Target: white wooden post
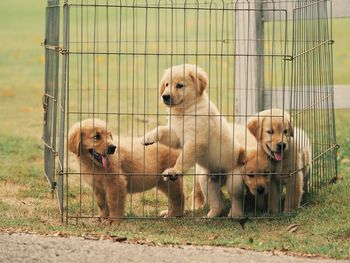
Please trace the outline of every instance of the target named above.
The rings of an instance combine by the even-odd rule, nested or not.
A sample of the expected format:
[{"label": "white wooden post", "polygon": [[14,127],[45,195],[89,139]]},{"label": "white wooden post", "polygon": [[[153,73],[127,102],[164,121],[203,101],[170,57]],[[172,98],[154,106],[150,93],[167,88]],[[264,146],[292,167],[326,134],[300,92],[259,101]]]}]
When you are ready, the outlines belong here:
[{"label": "white wooden post", "polygon": [[259,55],[263,54],[263,48],[262,41],[258,40],[263,38],[263,30],[262,11],[261,9],[262,3],[250,3],[246,1],[236,3],[237,12],[236,12],[235,55],[235,108],[237,117],[236,122],[244,124],[249,116],[250,115],[254,114],[263,108],[263,57]]}]

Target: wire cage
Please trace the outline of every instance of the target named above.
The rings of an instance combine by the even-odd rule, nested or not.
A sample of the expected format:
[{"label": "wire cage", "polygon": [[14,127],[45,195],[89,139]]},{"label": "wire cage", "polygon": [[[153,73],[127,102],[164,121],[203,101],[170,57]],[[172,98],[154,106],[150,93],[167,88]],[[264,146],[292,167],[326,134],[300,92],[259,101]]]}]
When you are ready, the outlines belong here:
[{"label": "wire cage", "polygon": [[[219,212],[213,215],[221,218],[262,217],[278,216],[282,212],[293,212],[298,205],[287,211],[285,202],[290,194],[293,199],[298,191],[304,194],[303,200],[320,191],[337,173],[333,94],[332,37],[331,0],[294,0],[178,1],[157,0],[141,1],[113,0],[47,0],[45,48],[46,54],[45,74],[44,117],[45,174],[53,191],[57,192],[62,220],[97,217],[102,216],[113,216],[108,199],[124,198],[116,204],[125,208],[117,216],[121,218],[162,218],[160,211],[180,206],[181,213],[175,215],[184,218],[204,217],[212,207],[210,195],[219,194]],[[293,139],[295,146],[289,160],[280,161],[291,163],[288,172],[270,168],[277,166],[270,153],[264,152],[269,160],[268,169],[263,171],[247,171],[245,158],[238,173],[234,153],[220,151],[218,155],[203,154],[211,162],[210,158],[220,160],[231,153],[233,169],[229,170],[220,167],[204,169],[198,165],[197,155],[202,155],[196,149],[193,155],[184,154],[184,141],[188,131],[184,119],[190,118],[194,130],[193,147],[200,148],[199,139],[207,135],[204,145],[209,145],[214,140],[218,141],[218,148],[226,149],[221,137],[229,133],[233,142],[242,146],[247,155],[248,134],[252,133],[247,125],[252,118],[278,120],[284,124],[289,112],[294,131]],[[195,110],[181,114],[164,104],[164,95],[158,90],[162,84],[164,71],[176,65],[181,65],[184,82],[188,67],[184,64],[192,64],[192,78],[200,80],[200,73],[207,77],[204,87],[209,109],[204,116],[207,127],[214,117],[218,124],[212,128],[220,134],[218,139],[200,125],[204,118]],[[107,142],[107,137],[86,137],[84,119],[92,119],[92,129],[102,128],[110,129],[116,149],[106,157],[95,149],[85,152],[85,140],[97,145],[99,139]],[[158,132],[168,122],[182,137],[177,144],[172,146],[176,151],[160,144],[142,145],[142,138],[154,129]],[[192,165],[175,180],[163,180],[162,169],[172,167],[169,155],[173,150],[183,158],[192,159]],[[240,181],[242,214],[226,213],[233,204],[234,189],[230,191],[227,181],[231,175],[233,182]],[[72,154],[69,130],[76,124],[79,128],[77,150]],[[255,186],[262,179],[267,185],[264,194],[251,193],[246,178]],[[169,85],[186,99],[187,82],[181,87],[171,79]],[[278,196],[273,196],[271,186],[275,177],[280,178],[277,182]],[[245,139],[238,139],[237,124],[244,128]],[[148,149],[167,148],[165,164],[161,153]],[[303,183],[292,183],[288,192],[288,182],[295,180],[300,171]],[[279,212],[271,213],[273,198],[277,199]],[[175,115],[184,121],[182,125],[170,122]],[[155,161],[155,168],[150,172],[145,167]],[[256,155],[265,148],[257,142]],[[217,114],[213,117],[210,106],[217,107]],[[277,108],[283,111],[268,111],[260,115],[260,111]],[[111,187],[121,192],[115,195],[109,193]],[[310,150],[306,162],[303,155],[305,149]],[[169,69],[170,79],[178,72]],[[229,131],[224,130],[222,122],[228,123]],[[203,152],[216,149],[206,147]],[[108,165],[117,167],[109,171]],[[297,163],[300,154],[303,162]],[[84,162],[91,162],[88,169]],[[90,159],[82,159],[90,153]],[[194,81],[196,87],[201,85]]]}]

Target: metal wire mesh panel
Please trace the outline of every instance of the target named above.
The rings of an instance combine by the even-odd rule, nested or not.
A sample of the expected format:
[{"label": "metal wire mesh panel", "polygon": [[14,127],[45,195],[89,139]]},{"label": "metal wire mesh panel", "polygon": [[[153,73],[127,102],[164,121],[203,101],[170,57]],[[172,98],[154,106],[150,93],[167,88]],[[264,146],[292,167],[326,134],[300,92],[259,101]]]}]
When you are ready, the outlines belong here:
[{"label": "metal wire mesh panel", "polygon": [[45,44],[47,47],[45,57],[45,92],[43,97],[44,117],[44,123],[43,127],[44,131],[43,137],[44,145],[44,149],[45,167],[44,172],[52,190],[55,188],[55,158],[57,153],[56,149],[57,105],[59,74],[59,53],[54,47],[59,45],[59,12],[58,1],[49,1],[46,13],[46,25]]},{"label": "metal wire mesh panel", "polygon": [[334,124],[330,1],[124,1],[73,0],[61,2],[63,42],[58,48],[62,56],[62,85],[59,116],[59,188],[64,219],[100,217],[119,218],[211,217],[232,218],[277,216],[281,213],[290,213],[300,206],[302,197],[318,192],[336,173],[336,148]]}]

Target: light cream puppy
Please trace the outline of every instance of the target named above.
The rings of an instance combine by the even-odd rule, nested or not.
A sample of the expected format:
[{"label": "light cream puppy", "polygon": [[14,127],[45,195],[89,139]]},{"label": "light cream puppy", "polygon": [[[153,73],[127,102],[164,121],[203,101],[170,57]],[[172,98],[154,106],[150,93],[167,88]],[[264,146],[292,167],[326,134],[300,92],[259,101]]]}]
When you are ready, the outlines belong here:
[{"label": "light cream puppy", "polygon": [[222,173],[231,171],[237,166],[237,162],[240,154],[244,154],[244,149],[241,149],[239,142],[234,138],[232,127],[228,123],[225,117],[221,116],[216,106],[209,100],[208,95],[205,90],[208,85],[208,78],[205,72],[201,68],[188,64],[184,64],[171,67],[166,70],[160,84],[159,90],[163,102],[168,108],[168,124],[165,126],[159,126],[145,135],[142,143],[146,145],[151,144],[158,141],[175,148],[182,148],[181,153],[173,167],[170,167],[164,171],[163,176],[174,180],[179,175],[184,174],[197,163],[210,173]]},{"label": "light cream puppy", "polygon": [[[270,109],[261,112],[256,116],[252,117],[248,122],[247,126],[260,144],[271,161],[272,172],[277,175],[271,177],[270,184],[270,192],[269,205],[271,213],[276,214],[280,212],[280,204],[283,187],[286,187],[286,195],[284,203],[284,212],[290,212],[294,209],[300,206],[303,190],[304,172],[309,170],[306,164],[310,162],[311,150],[308,145],[306,150],[300,143],[303,136],[307,137],[305,133],[297,129],[299,136],[294,138],[294,130],[292,126],[290,114],[280,109]],[[302,153],[305,149],[307,153]],[[305,159],[305,164],[303,160]]]},{"label": "light cream puppy", "polygon": [[302,165],[301,163],[302,168],[304,183],[304,191],[309,192],[309,188],[312,187],[310,180],[310,178],[312,171],[312,150],[310,140],[306,133],[302,130],[298,128],[294,127],[294,137],[293,139],[296,146],[301,155],[300,158],[301,156]]}]

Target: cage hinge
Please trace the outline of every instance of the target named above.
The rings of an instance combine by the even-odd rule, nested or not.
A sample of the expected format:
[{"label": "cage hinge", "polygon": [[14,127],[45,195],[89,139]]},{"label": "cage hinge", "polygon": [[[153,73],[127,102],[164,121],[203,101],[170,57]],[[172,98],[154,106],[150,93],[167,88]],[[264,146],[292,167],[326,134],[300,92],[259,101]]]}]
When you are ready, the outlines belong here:
[{"label": "cage hinge", "polygon": [[44,113],[44,125],[46,125],[47,121],[47,104],[48,106],[47,100],[48,98],[45,93],[42,97],[42,102]]},{"label": "cage hinge", "polygon": [[68,52],[69,51],[65,48],[61,46],[50,45],[46,43],[46,39],[40,44],[45,47],[45,49],[51,50],[61,53],[63,55],[67,54]]},{"label": "cage hinge", "polygon": [[285,55],[283,59],[287,61],[293,61],[294,57],[293,59],[293,56],[289,55]]},{"label": "cage hinge", "polygon": [[332,45],[336,42],[333,40],[329,40],[329,44]]}]

